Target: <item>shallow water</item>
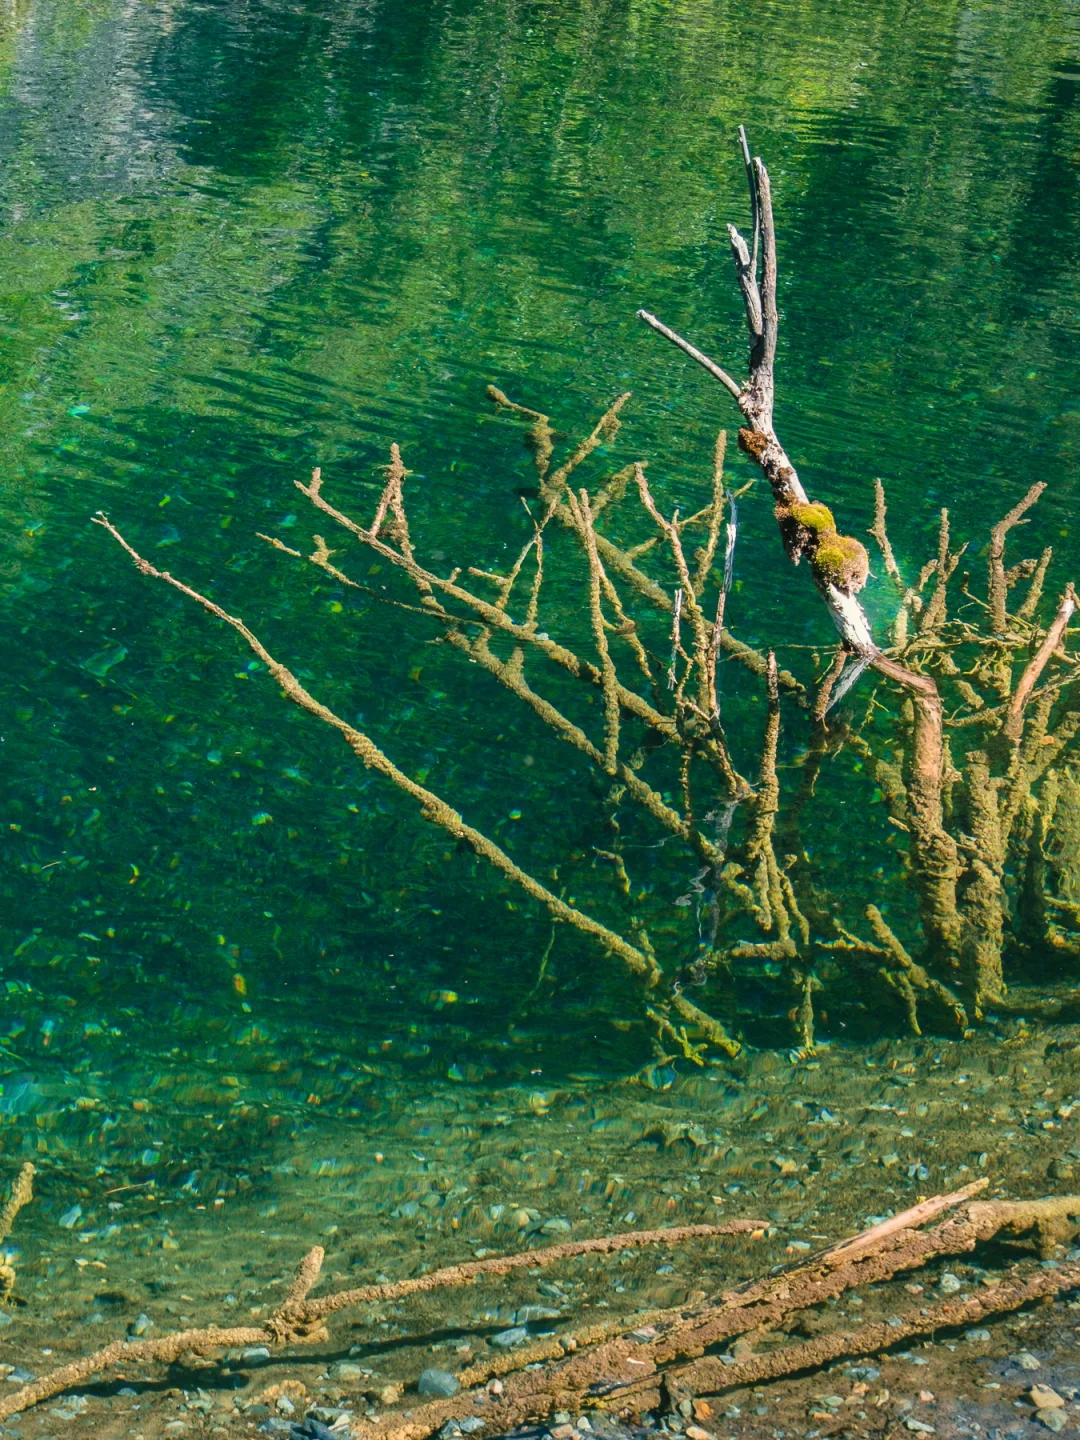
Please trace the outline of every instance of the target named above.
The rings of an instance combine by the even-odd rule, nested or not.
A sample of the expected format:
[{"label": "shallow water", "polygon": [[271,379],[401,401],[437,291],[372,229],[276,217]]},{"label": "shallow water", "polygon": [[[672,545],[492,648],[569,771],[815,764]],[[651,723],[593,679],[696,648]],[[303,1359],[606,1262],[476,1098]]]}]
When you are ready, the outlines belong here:
[{"label": "shallow water", "polygon": [[[548,918],[417,818],[416,809],[281,697],[235,636],[134,572],[89,517],[103,508],[145,554],[247,619],[308,685],[527,866],[598,906],[611,818],[602,789],[550,734],[440,646],[424,618],[379,604],[380,573],[356,561],[375,596],[358,599],[266,548],[256,531],[303,548],[315,528],[293,483],[321,464],[329,492],[363,518],[374,505],[390,441],[404,450],[413,533],[434,565],[503,565],[523,540],[534,476],[520,425],[485,399],[487,383],[552,413],[565,449],[626,389],[623,434],[593,462],[609,470],[643,454],[665,506],[705,503],[715,429],[736,422],[726,395],[634,319],[643,304],[739,371],[745,343],[723,225],[746,211],[733,130],[743,120],[771,169],[780,228],[779,428],[808,485],[858,534],[872,519],[872,478],[885,479],[897,557],[909,574],[931,553],[942,503],[981,575],[988,526],[1037,479],[1051,482],[1024,535],[1026,554],[1054,544],[1048,594],[1073,573],[1078,406],[1080,10],[1074,4],[762,3],[752,10],[715,3],[358,3],[15,0],[0,20],[0,454],[3,463],[2,960],[0,1159],[39,1164],[41,1201],[20,1220],[20,1270],[46,1285],[48,1317],[84,1303],[71,1254],[123,1270],[124,1231],[102,1240],[110,1192],[149,1194],[156,1245],[173,1220],[204,1271],[219,1244],[224,1270],[196,1291],[200,1307],[239,1285],[245,1248],[281,1219],[276,1275],[314,1233],[380,1234],[338,1266],[373,1269],[512,1244],[553,1218],[592,1230],[770,1205],[773,1226],[820,1224],[830,1234],[986,1164],[1008,1188],[1038,1189],[1068,1137],[1030,1127],[1057,1147],[1031,1163],[1026,1130],[994,1149],[989,1130],[932,1162],[932,1072],[990,1075],[1002,1045],[1030,1043],[1002,1019],[963,1044],[910,1043],[854,1002],[819,1017],[820,1058],[759,1054],[733,1067],[653,1066],[639,994],[609,962],[561,931],[548,956]],[[728,622],[806,680],[830,640],[827,617],[780,558],[768,499],[744,497]],[[843,895],[853,853],[883,907],[910,914],[906,875],[846,753],[819,787],[811,848],[823,883]],[[693,865],[628,827],[625,839],[654,937],[689,955],[698,941]],[[841,1196],[815,1201],[771,1167],[775,1146],[814,1148],[816,1107],[841,1114],[855,1148]],[[886,1150],[874,1139],[874,1109],[843,1110],[868,1072],[898,1062],[925,1091]],[[725,711],[740,764],[752,765],[761,730],[751,686],[725,666]],[[749,1122],[767,1085],[793,1107],[784,1131],[731,1153],[728,1127]],[[754,1040],[783,1045],[785,1001],[761,977]],[[578,625],[582,591],[556,563],[549,589],[553,617]],[[794,786],[807,741],[804,716],[785,719],[780,776]],[[1023,981],[1070,983],[1068,960]],[[888,595],[875,578],[866,605],[881,618]],[[1070,1098],[1066,1061],[1047,1113]],[[729,483],[753,478],[731,445]],[[491,1214],[536,1211],[516,1230]]]}]

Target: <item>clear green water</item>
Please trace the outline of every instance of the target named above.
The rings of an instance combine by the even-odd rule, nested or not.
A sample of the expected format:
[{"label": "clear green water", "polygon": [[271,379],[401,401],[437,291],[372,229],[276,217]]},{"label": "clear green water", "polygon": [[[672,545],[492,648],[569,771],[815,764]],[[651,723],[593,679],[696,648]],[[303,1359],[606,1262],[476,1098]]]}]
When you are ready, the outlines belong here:
[{"label": "clear green water", "polygon": [[[736,419],[722,392],[634,320],[644,304],[740,371],[745,339],[722,226],[746,207],[733,133],[741,120],[770,164],[780,222],[782,324],[778,426],[807,483],[858,534],[870,522],[872,477],[886,480],[894,546],[909,571],[931,551],[940,504],[977,555],[988,525],[1038,478],[1051,482],[1024,547],[1056,546],[1050,588],[1072,574],[1080,416],[1080,8],[1071,3],[758,3],[752,12],[714,0],[229,3],[16,0],[0,22],[0,446],[3,546],[0,805],[5,1148],[138,1179],[155,1174],[152,1127],[125,1108],[120,1146],[73,1099],[157,1093],[171,1135],[203,1133],[241,1100],[366,1133],[426,1091],[541,1084],[632,1073],[649,1057],[636,994],[588,947],[560,935],[544,983],[529,1001],[550,929],[546,918],[418,820],[413,805],[360,767],[333,736],[285,706],[230,633],[134,573],[89,517],[104,508],[145,553],[246,618],[310,686],[537,872],[563,860],[563,881],[587,900],[607,823],[602,792],[551,737],[440,647],[422,620],[343,595],[265,549],[256,530],[304,545],[311,528],[293,484],[320,463],[335,496],[366,512],[392,441],[409,463],[412,524],[434,562],[499,564],[521,541],[531,466],[517,423],[491,413],[486,383],[552,412],[567,437],[588,429],[614,393],[632,390],[618,462],[644,452],[667,505],[705,496],[714,430]],[[780,558],[769,501],[745,500],[730,623],[805,676],[829,621]],[[849,759],[821,792],[814,848],[840,887],[852,853],[902,900],[904,880],[877,826],[851,826]],[[693,946],[692,917],[673,906],[691,876],[659,850],[641,870],[673,946]],[[234,1143],[233,1171],[279,1158],[261,1118]],[[789,764],[807,739],[795,721],[783,739]],[[732,671],[731,713],[752,715]],[[580,593],[555,589],[570,617]],[[732,483],[752,477],[733,455]]]}]

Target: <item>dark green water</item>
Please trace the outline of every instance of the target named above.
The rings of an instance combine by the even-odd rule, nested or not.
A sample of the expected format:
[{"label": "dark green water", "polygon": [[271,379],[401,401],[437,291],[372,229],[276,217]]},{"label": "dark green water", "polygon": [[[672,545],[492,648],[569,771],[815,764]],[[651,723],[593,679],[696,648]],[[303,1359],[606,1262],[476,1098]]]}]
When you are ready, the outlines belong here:
[{"label": "dark green water", "polygon": [[[391,439],[409,463],[413,531],[434,563],[501,564],[526,531],[518,496],[532,476],[519,425],[491,413],[486,383],[550,410],[572,438],[623,388],[633,391],[616,459],[646,453],[665,504],[705,497],[714,429],[736,419],[724,393],[634,320],[645,304],[741,372],[745,340],[722,226],[746,208],[733,131],[744,120],[771,168],[780,223],[782,329],[778,426],[806,481],[858,533],[870,521],[872,477],[888,484],[895,547],[910,571],[929,553],[941,503],[978,558],[988,524],[1037,478],[1051,483],[1026,539],[1056,546],[1052,586],[1072,573],[1079,415],[1080,9],[1073,4],[763,3],[752,12],[710,0],[542,3],[63,3],[17,0],[4,19],[0,90],[0,437],[3,469],[2,948],[14,1068],[177,1047],[176,1065],[209,1040],[221,1065],[240,1065],[252,1035],[287,1053],[377,1054],[438,1075],[637,1068],[646,1047],[597,1015],[640,1017],[638,998],[588,946],[560,935],[544,986],[512,1025],[549,937],[547,918],[417,819],[415,807],[353,761],[335,738],[286,706],[228,631],[134,573],[89,517],[104,508],[145,553],[246,618],[307,683],[531,867],[588,897],[607,823],[601,789],[542,728],[430,639],[424,620],[340,593],[261,545],[256,530],[306,546],[311,527],[293,483],[320,463],[334,498],[367,514]],[[778,554],[769,503],[758,493],[744,500],[730,623],[807,677],[811,647],[829,644],[828,620]],[[877,827],[851,828],[849,758],[823,791],[814,846],[842,882],[853,844],[884,886],[904,884]],[[691,875],[643,842],[639,874],[677,950],[695,943],[690,915],[673,907]],[[565,615],[581,610],[581,591],[556,581]],[[789,760],[806,740],[796,724],[785,737]],[[752,474],[735,455],[732,483]]]},{"label": "dark green water", "polygon": [[[763,0],[754,6],[699,0],[13,0],[0,19],[0,884],[0,1187],[26,1157],[38,1164],[37,1196],[12,1237],[21,1289],[3,1352],[29,1368],[110,1337],[144,1305],[158,1327],[221,1319],[224,1287],[253,1313],[312,1239],[332,1236],[326,1274],[370,1276],[567,1233],[763,1212],[776,1228],[759,1252],[707,1258],[738,1275],[903,1205],[983,1174],[1021,1194],[1073,1173],[1076,1047],[1004,1021],[968,1041],[897,1041],[896,1018],[842,999],[818,1027],[831,1046],[803,1065],[788,1062],[790,992],[744,991],[760,1050],[735,1069],[677,1064],[624,1084],[651,1056],[640,994],[598,950],[561,929],[540,979],[548,916],[418,817],[416,805],[356,762],[335,735],[287,705],[232,632],[133,568],[90,517],[103,509],[144,554],[244,617],[308,686],[545,881],[611,920],[620,898],[596,852],[612,844],[606,788],[543,726],[433,635],[427,619],[339,587],[264,545],[256,531],[306,550],[314,525],[294,484],[321,464],[330,498],[367,520],[392,440],[404,448],[413,538],[433,566],[504,566],[529,531],[520,500],[535,484],[521,425],[484,398],[488,382],[553,414],[565,448],[625,389],[624,430],[581,481],[642,455],[664,507],[704,504],[716,429],[737,419],[725,393],[634,319],[644,305],[742,374],[746,341],[723,225],[747,209],[734,129],[743,121],[770,166],[780,229],[779,430],[807,485],[854,535],[871,523],[873,478],[885,480],[897,558],[911,576],[932,550],[942,504],[980,577],[988,527],[1037,479],[1050,484],[1024,535],[1023,554],[1054,545],[1048,597],[1074,577],[1080,410],[1080,4],[1073,0]],[[824,769],[802,846],[839,907],[873,899],[910,935],[915,902],[882,806],[851,748]],[[754,489],[743,498],[728,623],[808,682],[832,635],[806,575],[783,561],[769,499]],[[669,966],[695,956],[694,860],[619,814],[634,895]],[[750,774],[761,743],[761,694],[737,665],[723,665],[724,714],[738,764]],[[700,1277],[650,1258],[625,1276],[625,1306],[677,1302]],[[585,592],[553,547],[544,623],[581,637]],[[785,703],[780,776],[790,796],[809,740],[805,713]],[[392,580],[357,549],[338,558],[375,591]],[[551,676],[552,693],[595,735],[599,717]],[[512,1309],[473,1310],[464,1297],[461,1325],[504,1324]],[[878,577],[863,595],[880,625],[890,600]],[[431,1361],[426,1350],[399,1361],[406,1381]],[[755,473],[730,445],[730,484]]]}]

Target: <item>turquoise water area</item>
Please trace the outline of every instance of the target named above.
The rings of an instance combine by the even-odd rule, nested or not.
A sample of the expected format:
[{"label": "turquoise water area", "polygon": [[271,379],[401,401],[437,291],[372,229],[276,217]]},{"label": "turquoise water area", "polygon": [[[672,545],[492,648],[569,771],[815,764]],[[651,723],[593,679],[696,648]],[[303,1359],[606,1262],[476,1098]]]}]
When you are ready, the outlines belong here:
[{"label": "turquoise water area", "polygon": [[[1048,594],[1074,575],[1080,374],[1080,11],[1075,4],[768,0],[748,10],[714,0],[250,0],[14,0],[0,19],[1,866],[0,1158],[40,1164],[40,1235],[114,1186],[141,1185],[179,1211],[257,1191],[231,1234],[242,1245],[285,1179],[371,1171],[361,1209],[381,1194],[372,1150],[387,1127],[422,1155],[412,1116],[463,1112],[527,1151],[527,1126],[601,1087],[632,1133],[639,1102],[716,1110],[747,1102],[756,1070],[701,1074],[682,1061],[623,1085],[652,1058],[638,991],[579,936],[552,933],[547,914],[418,817],[417,806],[355,760],[332,733],[290,707],[235,635],[132,568],[90,517],[103,509],[144,554],[249,622],[306,685],[548,883],[591,904],[611,876],[596,867],[612,825],[604,788],[546,728],[434,638],[425,617],[380,603],[387,576],[360,551],[341,551],[373,593],[359,596],[265,546],[258,532],[304,550],[316,528],[295,484],[319,464],[332,499],[367,521],[392,440],[403,448],[413,538],[432,566],[504,566],[524,540],[535,479],[521,424],[485,398],[488,383],[553,416],[562,453],[627,389],[623,434],[592,461],[595,477],[642,454],[664,506],[705,504],[716,429],[737,420],[726,394],[634,318],[644,305],[742,374],[746,337],[723,226],[747,210],[734,130],[743,121],[773,174],[781,269],[778,427],[806,482],[852,534],[871,523],[873,478],[887,485],[893,546],[910,574],[932,553],[942,504],[981,576],[988,527],[1038,479],[1050,485],[1024,536],[1024,554],[1054,545]],[[743,498],[728,623],[807,682],[831,640],[828,616],[778,549],[770,500],[757,487]],[[823,881],[841,895],[854,870],[902,910],[908,881],[849,752],[819,785],[811,847]],[[694,865],[641,833],[627,836],[652,933],[678,955],[695,951]],[[858,1077],[880,1018],[855,1009],[820,1018],[834,1073]],[[760,700],[745,673],[728,662],[722,676],[733,750],[749,769],[760,746]],[[584,626],[581,582],[555,556],[545,602],[571,635]],[[781,783],[790,783],[807,743],[806,717],[792,710],[781,740]],[[762,985],[758,1041],[781,1044],[776,998]],[[923,1154],[904,1154],[904,1193],[925,1188]],[[866,605],[881,620],[889,597],[875,578]],[[729,483],[754,476],[730,444]],[[628,1152],[625,1211],[640,1214]],[[971,1048],[1016,1039],[1004,1022]],[[932,1040],[909,1061],[942,1064]]]}]

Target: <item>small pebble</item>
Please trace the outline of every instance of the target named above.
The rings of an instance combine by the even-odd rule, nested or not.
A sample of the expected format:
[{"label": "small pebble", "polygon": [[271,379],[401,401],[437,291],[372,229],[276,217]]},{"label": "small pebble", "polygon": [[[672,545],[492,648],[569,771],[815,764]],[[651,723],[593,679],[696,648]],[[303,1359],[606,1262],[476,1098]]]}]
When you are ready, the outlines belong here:
[{"label": "small pebble", "polygon": [[543,1223],[541,1227],[542,1232],[546,1234],[570,1234],[572,1227],[570,1221],[563,1217],[555,1217]]},{"label": "small pebble", "polygon": [[490,1336],[490,1343],[499,1348],[511,1348],[525,1342],[530,1338],[528,1332],[524,1327],[517,1326]]},{"label": "small pebble", "polygon": [[956,1275],[950,1272],[945,1272],[938,1283],[938,1287],[941,1293],[948,1295],[958,1293],[962,1287],[962,1283]]},{"label": "small pebble", "polygon": [[1063,1407],[1065,1403],[1064,1399],[1054,1390],[1047,1385],[1037,1384],[1031,1388],[1030,1397],[1033,1404],[1037,1410],[1049,1409]]},{"label": "small pebble", "polygon": [[290,1434],[291,1440],[339,1440],[339,1436],[334,1433],[327,1424],[309,1415],[301,1424],[293,1423],[290,1428]]},{"label": "small pebble", "polygon": [[904,1422],[906,1428],[910,1431],[921,1434],[935,1434],[936,1432],[934,1427],[916,1419],[908,1415]]},{"label": "small pebble", "polygon": [[1036,1410],[1036,1417],[1048,1429],[1055,1433],[1060,1432],[1067,1424],[1066,1412],[1061,1408],[1056,1407]]},{"label": "small pebble", "polygon": [[422,1372],[417,1383],[417,1389],[420,1394],[430,1395],[448,1398],[456,1394],[461,1387],[456,1377],[449,1372],[438,1368],[428,1368]]},{"label": "small pebble", "polygon": [[140,1313],[135,1320],[130,1324],[128,1331],[129,1335],[133,1337],[140,1337],[146,1334],[153,1326],[153,1322],[151,1318],[144,1313]]},{"label": "small pebble", "polygon": [[1041,1369],[1041,1362],[1029,1352],[1025,1350],[1018,1353],[1010,1357],[1011,1363],[1026,1371],[1035,1371]]},{"label": "small pebble", "polygon": [[355,1385],[363,1383],[367,1378],[365,1370],[358,1364],[348,1361],[340,1361],[330,1366],[329,1375],[331,1380],[347,1385],[351,1384]]}]

